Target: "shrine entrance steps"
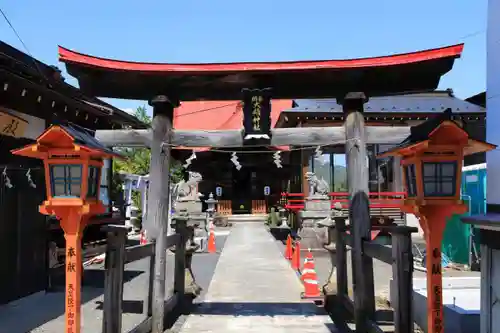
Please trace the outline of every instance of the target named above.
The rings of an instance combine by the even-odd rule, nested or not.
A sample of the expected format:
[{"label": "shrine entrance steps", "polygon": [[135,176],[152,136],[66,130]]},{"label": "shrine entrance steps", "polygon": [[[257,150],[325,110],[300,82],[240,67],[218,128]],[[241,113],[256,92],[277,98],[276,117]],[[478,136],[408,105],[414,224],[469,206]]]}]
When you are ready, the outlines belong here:
[{"label": "shrine entrance steps", "polygon": [[253,222],[264,223],[267,221],[268,215],[266,214],[235,214],[233,215],[229,215],[228,218],[228,222],[233,223],[237,223],[236,224],[244,222]]},{"label": "shrine entrance steps", "polygon": [[182,333],[234,332],[243,333],[275,333],[279,332],[296,333],[308,333],[337,332],[331,319],[323,309],[317,306],[311,301],[305,301],[300,298],[303,287],[296,273],[284,257],[282,251],[263,223],[241,222],[233,226],[226,242],[204,300],[187,319],[180,331]]}]

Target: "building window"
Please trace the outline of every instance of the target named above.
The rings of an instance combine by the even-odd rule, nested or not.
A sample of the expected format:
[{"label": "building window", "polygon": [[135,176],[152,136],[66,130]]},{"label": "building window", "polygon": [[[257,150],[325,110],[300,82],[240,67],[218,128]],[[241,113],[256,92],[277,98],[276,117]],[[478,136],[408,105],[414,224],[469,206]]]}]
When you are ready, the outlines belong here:
[{"label": "building window", "polygon": [[413,197],[417,196],[417,189],[416,176],[415,167],[414,163],[409,165],[405,166],[406,181],[407,187],[407,193],[409,197]]},{"label": "building window", "polygon": [[343,192],[347,191],[347,178],[345,156],[344,154],[324,153],[320,158],[316,158],[314,154],[309,158],[308,165],[308,172],[314,172],[318,179],[324,179],[330,186],[330,190],[334,192]]},{"label": "building window", "polygon": [[424,196],[454,196],[456,191],[456,176],[457,162],[423,162],[423,174]]},{"label": "building window", "polygon": [[52,195],[54,197],[80,197],[81,193],[82,173],[82,165],[60,164],[55,165],[50,165],[50,175],[52,179],[51,185]]},{"label": "building window", "polygon": [[111,202],[110,204],[110,198],[109,198],[112,179],[109,176],[112,163],[112,159],[107,159],[103,160],[103,166],[101,172],[101,177],[99,197],[100,201],[107,207],[106,211],[108,212],[112,211],[110,209]]},{"label": "building window", "polygon": [[99,179],[98,174],[98,167],[93,166],[89,166],[88,169],[88,178],[87,197],[90,198],[96,198],[97,194],[98,183]]}]

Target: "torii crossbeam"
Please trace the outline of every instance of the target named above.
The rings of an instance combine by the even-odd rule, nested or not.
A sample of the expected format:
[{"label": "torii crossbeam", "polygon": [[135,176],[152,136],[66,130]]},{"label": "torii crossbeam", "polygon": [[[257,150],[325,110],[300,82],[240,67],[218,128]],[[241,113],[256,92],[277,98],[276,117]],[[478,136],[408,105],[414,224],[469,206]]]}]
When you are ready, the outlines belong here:
[{"label": "torii crossbeam", "polygon": [[[285,146],[289,145],[300,146],[309,146],[335,144],[341,144],[345,143],[345,131],[344,127],[340,126],[336,127],[283,128],[272,129],[270,145],[275,146]],[[168,144],[172,146],[193,147],[232,148],[242,147],[244,143],[244,138],[243,130],[215,130],[211,131],[199,130],[177,130],[173,129],[171,135],[171,140]],[[96,138],[104,144],[108,146],[121,147],[151,147],[152,137],[152,129],[141,130],[126,129],[124,130],[100,130],[96,131]],[[410,134],[410,129],[406,126],[399,127],[383,126],[365,126],[366,143],[371,144],[386,144],[399,143]]]}]

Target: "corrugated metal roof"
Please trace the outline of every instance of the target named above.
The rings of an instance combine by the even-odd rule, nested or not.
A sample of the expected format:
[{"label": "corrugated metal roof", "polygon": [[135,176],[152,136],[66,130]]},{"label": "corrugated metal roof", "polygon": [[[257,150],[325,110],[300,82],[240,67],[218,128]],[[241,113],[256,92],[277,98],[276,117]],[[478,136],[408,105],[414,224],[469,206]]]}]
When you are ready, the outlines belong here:
[{"label": "corrugated metal roof", "polygon": [[57,125],[63,129],[70,135],[73,137],[75,143],[83,145],[93,149],[99,150],[105,153],[112,155],[119,156],[119,155],[111,149],[105,146],[99,141],[94,137],[92,132],[79,126],[74,124],[70,124],[66,123],[67,124],[61,124]]},{"label": "corrugated metal roof", "polygon": [[[485,108],[475,104],[457,98],[449,91],[436,91],[432,92],[421,93],[376,97],[372,97],[365,105],[364,112],[369,113],[439,113],[451,108],[453,113],[485,113]],[[342,105],[339,104],[336,99],[324,99],[304,100],[294,100],[296,107],[282,111],[285,112],[303,112],[312,113],[316,112],[327,113],[337,113],[342,112]]]}]

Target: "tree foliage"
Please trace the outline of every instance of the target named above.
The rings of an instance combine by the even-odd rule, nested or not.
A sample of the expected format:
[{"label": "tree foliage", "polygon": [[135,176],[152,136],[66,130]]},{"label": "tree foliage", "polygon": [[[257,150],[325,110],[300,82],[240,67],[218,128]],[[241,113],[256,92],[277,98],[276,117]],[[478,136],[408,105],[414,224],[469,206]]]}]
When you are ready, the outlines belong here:
[{"label": "tree foliage", "polygon": [[[117,159],[113,159],[113,169],[115,173],[126,173],[140,175],[148,175],[150,166],[151,153],[149,148],[116,148],[117,152],[126,158],[123,160]],[[171,181],[175,183],[180,181],[182,178],[182,167],[178,161],[171,160]],[[137,119],[150,126],[152,122],[152,118],[147,113],[146,106],[140,106],[135,110],[134,115]],[[116,176],[114,179],[114,186],[115,188],[121,185]],[[136,204],[136,197],[134,194],[134,204]]]},{"label": "tree foliage", "polygon": [[[117,148],[116,151],[120,154],[126,158],[124,160],[116,159],[113,160],[113,170],[116,172],[123,172],[133,174],[142,175],[146,175],[149,173],[150,157],[150,149],[146,148]],[[147,114],[145,106],[141,106],[135,110],[134,115],[138,119],[148,125],[151,125],[152,118]]]}]

